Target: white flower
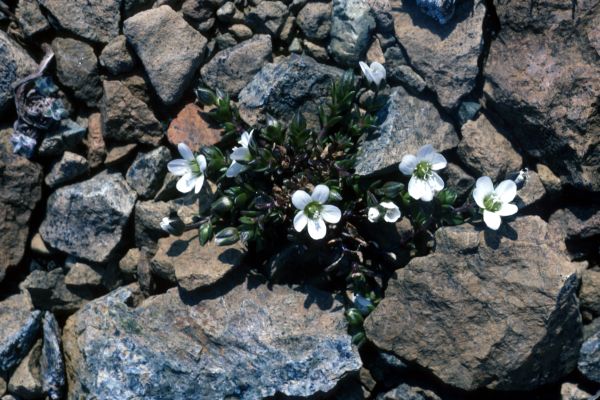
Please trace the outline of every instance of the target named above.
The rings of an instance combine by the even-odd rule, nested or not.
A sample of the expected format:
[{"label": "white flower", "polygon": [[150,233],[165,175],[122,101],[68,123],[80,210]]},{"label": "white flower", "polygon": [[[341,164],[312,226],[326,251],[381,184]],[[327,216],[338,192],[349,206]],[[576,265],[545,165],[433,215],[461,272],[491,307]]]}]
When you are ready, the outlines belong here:
[{"label": "white flower", "polygon": [[518,211],[518,206],[509,203],[515,198],[517,191],[517,187],[514,181],[510,180],[506,180],[502,182],[494,189],[491,177],[483,176],[476,181],[476,186],[473,192],[473,197],[478,206],[483,210],[483,219],[485,223],[490,229],[497,230],[501,224],[501,217],[513,215]]},{"label": "white flower", "polygon": [[307,225],[309,235],[316,240],[324,238],[326,234],[326,227],[325,222],[334,224],[339,222],[341,218],[341,210],[336,206],[324,204],[328,199],[329,195],[329,188],[321,184],[315,187],[311,196],[303,190],[296,191],[292,196],[292,203],[299,211],[295,216],[293,224],[296,231],[301,232]]},{"label": "white flower", "polygon": [[419,149],[416,156],[412,155],[405,155],[402,159],[399,168],[402,173],[406,175],[412,175],[408,187],[408,194],[416,200],[431,201],[436,193],[444,188],[444,183],[440,176],[435,172],[446,167],[447,163],[446,159],[441,154],[436,152],[431,145],[425,145]]},{"label": "white flower", "polygon": [[385,222],[393,223],[397,221],[400,217],[401,213],[397,205],[392,202],[381,202],[377,207],[373,207],[369,208],[368,213],[368,218],[370,222],[378,222],[381,217],[382,212],[383,214],[383,218]]},{"label": "white flower", "polygon": [[245,131],[242,134],[241,138],[238,142],[242,147],[234,147],[230,156],[232,162],[226,172],[226,176],[231,178],[235,177],[244,171],[248,169],[246,163],[252,160],[252,156],[249,149],[249,144],[252,138],[253,131],[249,133]]},{"label": "white flower", "polygon": [[382,64],[373,61],[369,67],[365,62],[360,61],[359,64],[360,67],[364,76],[369,83],[377,87],[380,87],[382,81],[386,80],[386,71]]},{"label": "white flower", "polygon": [[203,185],[205,179],[204,175],[207,165],[206,159],[204,155],[199,155],[194,157],[193,153],[189,147],[184,143],[178,143],[178,150],[183,158],[170,161],[167,166],[169,171],[173,174],[181,177],[176,185],[177,190],[183,193],[187,193],[194,189],[196,194],[199,193]]}]

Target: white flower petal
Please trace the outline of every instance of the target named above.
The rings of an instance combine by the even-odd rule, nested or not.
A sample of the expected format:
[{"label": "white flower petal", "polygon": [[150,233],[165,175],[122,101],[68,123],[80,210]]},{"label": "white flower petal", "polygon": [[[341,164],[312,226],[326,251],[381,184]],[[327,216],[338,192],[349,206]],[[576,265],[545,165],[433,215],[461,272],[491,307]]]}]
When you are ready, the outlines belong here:
[{"label": "white flower petal", "polygon": [[395,222],[400,218],[401,214],[401,213],[398,207],[395,207],[395,208],[387,210],[384,216],[384,221],[391,223]]},{"label": "white flower petal", "polygon": [[170,161],[167,165],[168,171],[177,176],[182,176],[188,173],[191,173],[191,169],[188,161],[187,161],[183,159],[177,159]]},{"label": "white flower petal", "polygon": [[194,175],[190,173],[188,173],[180,178],[177,183],[176,186],[177,190],[183,193],[187,193],[194,189],[196,179]]},{"label": "white flower petal", "polygon": [[496,230],[500,227],[501,223],[501,218],[499,214],[497,213],[491,212],[487,210],[484,210],[483,215],[483,219],[486,225],[491,229]]},{"label": "white flower petal", "polygon": [[512,201],[515,197],[517,193],[517,187],[514,181],[510,180],[503,181],[496,187],[495,192],[501,202],[506,203]]},{"label": "white flower petal", "polygon": [[303,211],[299,211],[295,216],[293,222],[294,229],[298,232],[301,232],[306,226],[308,222],[308,218],[304,213]]},{"label": "white flower petal", "polygon": [[432,153],[436,153],[432,145],[428,144],[423,146],[417,151],[416,157],[419,161],[428,159]]},{"label": "white flower petal", "polygon": [[429,188],[424,181],[413,176],[409,182],[408,188],[408,192],[410,196],[417,200],[421,199]]},{"label": "white flower petal", "polygon": [[437,191],[441,191],[444,187],[444,181],[437,173],[433,172],[430,178],[428,179],[427,183],[433,190]]},{"label": "white flower petal", "polygon": [[361,61],[360,60],[359,65],[363,74],[367,80],[368,82],[372,83],[374,82],[374,78],[371,70],[369,66],[365,63]]},{"label": "white flower petal", "polygon": [[375,85],[380,86],[381,82],[386,79],[386,71],[382,64],[381,64],[377,62],[372,62],[370,68],[372,77],[375,84]]},{"label": "white flower petal", "polygon": [[204,173],[206,169],[207,165],[207,163],[206,159],[204,155],[198,155],[196,158],[196,160],[199,166],[201,172]]},{"label": "white flower petal", "polygon": [[446,167],[447,165],[447,161],[443,155],[439,153],[434,153],[429,156],[429,161],[431,164],[431,168],[435,171],[440,170]]},{"label": "white flower petal", "polygon": [[241,138],[238,142],[240,145],[246,148],[249,146],[250,141],[252,137],[252,131],[249,133],[245,131],[244,131],[241,136]]},{"label": "white flower petal", "polygon": [[316,201],[320,203],[320,204],[324,204],[328,199],[329,195],[329,189],[326,185],[320,184],[315,187],[312,193],[311,197],[313,201]]},{"label": "white flower petal", "polygon": [[498,212],[499,216],[508,216],[513,215],[518,212],[518,208],[515,204],[504,203]]},{"label": "white flower petal", "polygon": [[482,176],[476,181],[475,188],[473,192],[473,197],[476,203],[480,208],[484,209],[484,201],[485,197],[494,191],[493,184],[490,178],[486,176]]},{"label": "white flower petal", "polygon": [[201,175],[197,177],[195,181],[195,193],[197,194],[200,192],[203,185],[205,179],[204,175]]},{"label": "white flower petal", "polygon": [[405,175],[412,175],[413,172],[418,162],[416,157],[415,156],[411,154],[406,154],[408,155],[404,155],[399,166],[399,170]]},{"label": "white flower petal", "polygon": [[422,201],[428,202],[433,200],[436,191],[431,186],[429,181],[425,181],[425,190],[421,198]]},{"label": "white flower petal", "polygon": [[249,161],[252,159],[250,151],[247,147],[235,147],[232,151],[231,155],[230,156],[231,159],[237,161]]},{"label": "white flower petal", "polygon": [[297,190],[292,196],[292,203],[297,209],[302,210],[311,202],[311,196],[306,193],[307,192],[301,190]]},{"label": "white flower petal", "polygon": [[370,207],[368,211],[368,220],[373,223],[378,221],[380,217],[380,212],[377,207]]},{"label": "white flower petal", "polygon": [[327,228],[323,219],[320,218],[316,219],[308,219],[308,232],[311,238],[315,240],[321,239],[325,237]]},{"label": "white flower petal", "polygon": [[236,162],[237,161],[232,161],[231,165],[229,167],[226,172],[226,176],[231,178],[235,177],[248,168],[244,165]]},{"label": "white flower petal", "polygon": [[338,207],[331,205],[324,205],[321,211],[321,215],[324,220],[329,223],[334,224],[338,223],[341,219],[341,211]]},{"label": "white flower petal", "polygon": [[178,150],[181,155],[185,160],[190,161],[194,161],[194,156],[192,151],[191,150],[185,143],[182,142],[178,144]]}]

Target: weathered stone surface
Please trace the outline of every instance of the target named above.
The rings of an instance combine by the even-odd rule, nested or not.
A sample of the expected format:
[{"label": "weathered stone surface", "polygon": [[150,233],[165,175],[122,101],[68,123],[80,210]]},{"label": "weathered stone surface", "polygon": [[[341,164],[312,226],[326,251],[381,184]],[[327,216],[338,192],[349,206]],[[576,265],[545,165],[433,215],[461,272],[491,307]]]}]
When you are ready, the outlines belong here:
[{"label": "weathered stone surface", "polygon": [[106,262],[112,257],[121,239],[124,227],[127,222],[132,211],[137,197],[135,193],[127,184],[120,174],[103,172],[88,180],[63,187],[51,194],[48,200],[46,215],[40,228],[40,233],[45,242],[52,247],[77,257],[93,262]]},{"label": "weathered stone surface", "polygon": [[271,290],[264,284],[248,281],[216,297],[203,298],[181,297],[177,289],[148,299],[136,308],[128,307],[134,294],[129,288],[122,288],[90,304],[68,320],[63,335],[70,399],[86,394],[100,398],[200,398],[222,400],[235,397],[244,400],[263,398],[280,393],[287,396],[302,398],[332,390],[342,377],[351,372],[357,372],[361,366],[360,358],[345,330],[346,324],[341,303],[323,292],[309,288],[299,290],[275,285]]},{"label": "weathered stone surface", "polygon": [[191,102],[183,108],[171,122],[167,131],[167,138],[172,145],[176,146],[182,142],[188,145],[192,151],[197,152],[204,146],[212,146],[221,140],[221,130],[206,118],[201,108]]},{"label": "weathered stone surface", "polygon": [[58,162],[54,164],[46,177],[44,181],[50,188],[54,188],[63,184],[71,181],[82,175],[84,175],[89,172],[89,165],[87,159],[77,154],[66,151]]},{"label": "weathered stone surface", "polygon": [[296,23],[308,39],[317,40],[324,40],[328,38],[331,27],[331,21],[332,7],[331,3],[310,2],[303,7],[298,14],[296,21]]},{"label": "weathered stone surface", "polygon": [[593,394],[589,393],[574,383],[566,382],[561,385],[560,392],[561,400],[588,400],[592,398]]},{"label": "weathered stone surface", "polygon": [[326,101],[332,81],[343,73],[340,69],[320,64],[309,57],[294,54],[275,63],[265,65],[261,70],[240,93],[239,98],[240,116],[251,126],[259,122],[264,122],[267,113],[288,122],[298,111],[306,118],[309,127],[318,127],[318,107]]},{"label": "weathered stone surface", "polygon": [[135,66],[135,62],[131,53],[127,46],[125,35],[119,35],[104,47],[100,55],[99,60],[100,65],[106,69],[111,74],[116,76],[122,74],[132,71]]},{"label": "weathered stone surface", "polygon": [[63,398],[65,382],[65,371],[61,348],[61,333],[56,319],[53,314],[46,312],[43,319],[43,343],[42,352],[40,360],[40,366],[44,392],[53,400],[58,400]]},{"label": "weathered stone surface", "polygon": [[532,205],[536,203],[544,198],[546,194],[546,190],[538,174],[534,171],[528,171],[526,181],[523,187],[518,191],[517,196],[515,200],[515,204],[521,209]]},{"label": "weathered stone surface", "polygon": [[447,187],[452,188],[456,193],[459,199],[465,199],[469,195],[475,184],[475,178],[470,175],[456,164],[450,162],[444,170],[440,171],[440,175],[443,177]]},{"label": "weathered stone surface", "polygon": [[98,266],[94,266],[74,260],[70,260],[68,259],[66,263],[68,267],[68,271],[65,276],[65,284],[70,288],[78,289],[86,287],[96,289],[102,287],[103,283],[103,267]]},{"label": "weathered stone surface", "polygon": [[234,98],[237,98],[238,94],[264,65],[272,60],[272,47],[270,35],[255,35],[254,37],[218,53],[205,65],[201,68],[201,76],[205,84],[213,90],[220,89]]},{"label": "weathered stone surface", "polygon": [[423,12],[436,20],[441,24],[446,24],[453,16],[455,9],[455,0],[417,0],[417,4]]},{"label": "weathered stone surface", "polygon": [[138,146],[136,143],[127,144],[119,146],[115,146],[108,150],[104,164],[107,166],[114,166],[122,163],[131,158],[132,159]]},{"label": "weathered stone surface", "polygon": [[329,56],[326,48],[315,43],[306,40],[302,43],[304,43],[304,47],[306,54],[320,62],[330,62]]},{"label": "weathered stone surface", "polygon": [[7,383],[5,379],[1,376],[0,377],[0,396],[4,395],[6,393],[7,387]]},{"label": "weathered stone surface", "polygon": [[22,360],[28,353],[38,336],[40,326],[41,314],[39,311],[33,311],[31,300],[27,294],[21,294],[9,297],[0,303],[0,375],[7,376]]},{"label": "weathered stone surface", "polygon": [[156,92],[164,104],[171,105],[175,103],[180,99],[190,83],[197,68],[203,60],[207,42],[206,38],[192,27],[177,13],[167,6],[162,6],[157,8],[141,12],[129,18],[124,22],[123,31],[129,42],[140,59]]},{"label": "weathered stone surface", "polygon": [[355,67],[363,58],[370,45],[371,38],[371,34],[376,27],[376,22],[371,12],[368,1],[356,0],[333,0],[331,23],[329,51],[335,61],[345,67]]},{"label": "weathered stone surface", "polygon": [[163,134],[161,125],[147,105],[141,100],[134,96],[130,90],[122,83],[118,81],[109,81],[107,80],[103,82],[104,90],[104,96],[100,105],[105,136],[107,138],[116,140],[122,142],[139,142],[145,144],[158,145]]},{"label": "weathered stone surface", "polygon": [[128,250],[124,257],[119,261],[119,270],[124,274],[128,276],[134,276],[136,272],[138,263],[141,254],[140,250],[136,248],[133,248]]},{"label": "weathered stone surface", "polygon": [[24,157],[14,154],[9,140],[12,130],[0,131],[0,283],[4,278],[7,269],[16,266],[21,260],[25,251],[29,229],[28,223],[32,212],[41,197],[41,189],[42,171],[41,166],[28,160]]},{"label": "weathered stone surface", "polygon": [[38,0],[39,4],[48,11],[51,17],[50,22],[59,30],[63,30],[90,41],[105,44],[115,37],[119,34],[120,10],[121,0]]},{"label": "weathered stone surface", "polygon": [[88,119],[88,130],[85,142],[87,149],[87,157],[88,163],[91,168],[96,168],[100,166],[106,156],[106,146],[104,140],[102,117],[100,113],[92,113]]},{"label": "weathered stone surface", "polygon": [[418,386],[411,385],[403,383],[395,388],[385,393],[378,396],[376,400],[442,400],[437,394],[430,390],[422,388]]},{"label": "weathered stone surface", "polygon": [[269,34],[275,37],[279,34],[285,22],[289,12],[287,7],[282,1],[261,1],[254,7],[249,8],[246,14],[246,23],[256,31]]},{"label": "weathered stone surface", "polygon": [[461,98],[474,89],[479,71],[478,60],[483,49],[483,22],[486,11],[485,4],[474,0],[458,2],[455,15],[448,24],[441,25],[422,12],[414,1],[391,0],[396,36],[406,51],[412,65],[416,70],[436,92],[441,105],[447,109],[453,109],[457,107]]},{"label": "weathered stone surface", "polygon": [[488,176],[494,181],[505,178],[507,173],[520,170],[523,161],[510,142],[490,121],[483,113],[475,120],[468,121],[461,129],[462,137],[457,149],[457,153],[462,162],[469,167],[474,172],[476,176]]},{"label": "weathered stone surface", "polygon": [[597,115],[600,92],[600,64],[598,60],[598,50],[592,45],[594,36],[598,37],[600,30],[600,2],[584,2],[574,11],[568,0],[558,0],[545,3],[543,7],[531,7],[531,2],[520,0],[509,4],[498,4],[496,9],[502,28],[497,39],[492,42],[485,70],[486,83],[484,90],[490,106],[507,119],[514,137],[529,155],[547,164],[562,181],[587,190],[600,191],[600,158],[597,153],[600,143],[600,123]]},{"label": "weathered stone surface", "polygon": [[167,147],[162,146],[148,152],[143,153],[139,153],[129,168],[126,174],[126,179],[128,183],[138,194],[140,199],[148,199],[153,197],[161,187],[167,168],[167,164],[172,158],[170,151]]},{"label": "weathered stone surface", "polygon": [[537,164],[536,169],[539,177],[542,182],[547,193],[553,196],[555,196],[559,193],[562,188],[560,178],[554,174],[550,168],[543,164]]},{"label": "weathered stone surface", "polygon": [[396,87],[392,92],[386,104],[382,109],[379,116],[381,123],[373,139],[366,141],[360,150],[356,169],[359,174],[366,175],[400,162],[404,154],[415,154],[420,147],[426,144],[430,144],[438,151],[444,151],[452,148],[458,144],[458,137],[452,125],[444,121],[433,104],[408,94],[402,87]]},{"label": "weathered stone surface", "polygon": [[581,347],[579,356],[578,365],[577,365],[580,372],[587,378],[595,382],[600,383],[600,332],[598,332],[586,340]]},{"label": "weathered stone surface", "polygon": [[155,2],[155,0],[122,0],[124,14],[124,18],[127,18],[147,9],[151,8]]},{"label": "weathered stone surface", "polygon": [[[200,24],[209,20],[215,16],[215,6],[211,0],[185,0],[182,5],[181,10],[182,13],[186,19],[191,20],[196,24]],[[233,12],[235,9],[233,3],[227,3],[232,7],[227,7]]]},{"label": "weathered stone surface", "polygon": [[18,80],[36,71],[37,66],[34,60],[12,39],[3,31],[0,30],[0,111],[2,111],[13,101],[13,93],[12,84]]},{"label": "weathered stone surface", "polygon": [[385,298],[365,322],[366,335],[380,348],[429,370],[445,383],[467,390],[485,387],[501,390],[529,390],[557,380],[571,372],[575,366],[582,337],[582,328],[578,305],[576,265],[553,247],[556,239],[550,235],[547,224],[539,217],[526,216],[504,225],[499,232],[485,231],[466,225],[439,229],[436,233],[436,251],[428,256],[415,258],[390,281]]},{"label": "weathered stone surface", "polygon": [[560,238],[564,241],[569,252],[574,259],[581,259],[588,255],[598,255],[600,250],[600,242],[598,239],[600,236],[600,211],[590,207],[586,208],[582,207],[569,207],[555,212],[550,216],[549,221],[550,228],[555,232],[556,236]]},{"label": "weathered stone surface", "polygon": [[35,35],[49,29],[50,25],[40,10],[39,5],[37,0],[20,0],[15,11],[15,14],[19,22],[19,24],[25,37],[30,38]]},{"label": "weathered stone surface", "polygon": [[581,282],[580,296],[581,307],[582,309],[590,312],[596,316],[600,315],[600,271],[594,270],[585,270],[582,275]]},{"label": "weathered stone surface", "polygon": [[253,36],[253,33],[251,29],[245,25],[241,24],[234,24],[229,28],[229,32],[234,35],[237,40],[243,41],[249,39]]},{"label": "weathered stone surface", "polygon": [[81,142],[86,133],[86,129],[76,122],[68,118],[60,121],[57,128],[46,133],[38,149],[38,154],[45,156],[60,156],[65,150],[74,150]]},{"label": "weathered stone surface", "polygon": [[8,385],[9,392],[26,400],[33,400],[42,397],[43,391],[40,369],[39,363],[41,354],[42,346],[41,340],[38,340],[31,349],[27,355],[19,365],[10,378]]}]

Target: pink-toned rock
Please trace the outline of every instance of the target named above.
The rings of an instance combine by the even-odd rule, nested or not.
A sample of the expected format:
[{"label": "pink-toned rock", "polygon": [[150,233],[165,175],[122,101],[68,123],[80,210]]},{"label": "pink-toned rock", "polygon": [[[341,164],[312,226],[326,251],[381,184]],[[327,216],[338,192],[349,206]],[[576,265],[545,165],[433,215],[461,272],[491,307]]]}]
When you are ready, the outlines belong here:
[{"label": "pink-toned rock", "polygon": [[174,145],[184,142],[195,152],[199,151],[201,147],[214,145],[221,139],[220,130],[211,124],[203,114],[202,109],[191,102],[183,108],[178,114],[176,118],[170,123],[167,133],[167,137],[170,143]]},{"label": "pink-toned rock", "polygon": [[103,130],[101,118],[101,113],[95,113],[90,116],[88,122],[88,132],[86,142],[88,148],[87,157],[88,162],[91,168],[95,168],[101,165],[106,155],[106,148],[103,136]]}]

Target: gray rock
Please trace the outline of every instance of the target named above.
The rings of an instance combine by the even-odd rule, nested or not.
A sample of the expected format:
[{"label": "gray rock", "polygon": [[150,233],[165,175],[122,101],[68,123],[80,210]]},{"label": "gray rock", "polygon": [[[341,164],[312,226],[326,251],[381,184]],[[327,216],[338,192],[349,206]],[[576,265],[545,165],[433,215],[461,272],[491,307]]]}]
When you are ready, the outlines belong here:
[{"label": "gray rock", "polygon": [[466,199],[466,198],[474,187],[475,182],[475,178],[470,175],[457,165],[451,162],[450,162],[444,170],[440,171],[441,176],[443,177],[447,187],[450,188],[456,192],[459,199]]},{"label": "gray rock", "polygon": [[242,119],[251,126],[264,121],[267,113],[276,118],[288,121],[299,111],[305,118],[309,127],[318,127],[318,107],[327,100],[332,81],[342,75],[342,71],[336,68],[320,64],[310,57],[293,55],[272,64],[266,64],[262,69],[239,94],[239,108]]},{"label": "gray rock", "polygon": [[10,105],[13,99],[13,93],[12,84],[18,80],[23,78],[31,74],[36,71],[37,65],[24,49],[12,39],[3,31],[0,30],[0,111],[4,111],[6,107]]},{"label": "gray rock", "polygon": [[410,385],[406,383],[403,383],[395,388],[383,394],[380,394],[377,398],[377,400],[441,400],[441,398],[434,392],[430,390],[419,387],[420,386]]},{"label": "gray rock", "polygon": [[400,65],[390,70],[390,76],[389,81],[395,83],[402,84],[402,85],[415,93],[420,93],[424,92],[427,88],[427,84],[423,78],[411,67],[407,65]]},{"label": "gray rock", "polygon": [[20,294],[9,297],[0,302],[0,375],[7,376],[20,363],[30,350],[39,334],[41,315],[40,311],[33,311],[31,300],[27,294]]},{"label": "gray rock", "polygon": [[129,159],[130,162],[138,146],[138,145],[134,143],[130,143],[125,145],[115,146],[108,150],[104,164],[107,166],[115,166],[123,163]]},{"label": "gray rock", "polygon": [[120,10],[121,0],[38,0],[39,4],[48,11],[52,25],[59,31],[65,31],[73,34],[81,38],[97,43],[106,44],[113,38],[119,34]]},{"label": "gray rock", "polygon": [[219,34],[215,39],[216,44],[218,48],[218,49],[223,50],[230,48],[236,45],[237,41],[233,34],[232,34],[228,32],[224,32],[226,33]]},{"label": "gray rock", "polygon": [[570,382],[566,382],[561,385],[560,392],[561,400],[590,400],[594,394],[589,393],[578,385],[574,383]]},{"label": "gray rock", "polygon": [[104,95],[100,106],[105,136],[108,139],[113,139],[120,142],[139,142],[145,144],[158,145],[163,135],[162,126],[146,103],[134,96],[130,90],[122,82],[116,81],[109,81],[107,80],[103,82],[104,90]]},{"label": "gray rock", "polygon": [[219,20],[226,23],[232,21],[233,18],[236,13],[237,10],[234,3],[232,2],[227,2],[217,10],[216,11],[216,15]]},{"label": "gray rock", "polygon": [[103,272],[104,268],[99,266],[94,266],[71,259],[67,259],[66,266],[68,267],[68,271],[65,276],[64,281],[67,287],[71,289],[77,289],[84,288],[97,289],[102,287],[104,282]]},{"label": "gray rock", "polygon": [[38,149],[38,154],[45,156],[57,156],[61,155],[68,150],[74,150],[82,141],[86,133],[86,129],[73,120],[67,118],[60,121],[60,122],[57,128],[49,132],[47,132]]},{"label": "gray rock", "polygon": [[60,186],[88,173],[89,171],[89,165],[87,159],[77,154],[66,151],[61,159],[57,163],[53,165],[47,176],[45,178],[45,182],[50,188],[54,188]]},{"label": "gray rock", "polygon": [[45,242],[52,247],[88,261],[101,263],[110,260],[121,241],[124,226],[127,222],[132,211],[137,197],[135,193],[127,184],[120,174],[110,174],[105,171],[88,180],[63,187],[51,194],[48,200],[46,215],[40,227],[40,233]]},{"label": "gray rock", "polygon": [[138,263],[140,259],[141,251],[137,248],[131,248],[119,262],[119,269],[121,273],[130,276],[134,276],[136,272]]},{"label": "gray rock", "polygon": [[417,0],[417,4],[421,9],[425,13],[431,17],[435,19],[441,24],[445,24],[449,22],[453,15],[455,10],[455,0]]},{"label": "gray rock", "polygon": [[475,1],[460,2],[457,6],[455,18],[452,23],[445,25],[440,24],[421,12],[416,3],[411,1],[391,0],[396,35],[399,41],[406,51],[412,65],[418,74],[423,77],[429,86],[436,91],[440,104],[447,109],[454,109],[459,105],[460,99],[474,89],[479,71],[478,60],[483,49],[483,22],[486,12],[485,4]]},{"label": "gray rock", "polygon": [[582,275],[581,280],[581,287],[579,296],[582,310],[589,311],[595,316],[600,315],[600,272],[596,270],[585,270]]},{"label": "gray rock", "polygon": [[15,14],[18,20],[23,33],[27,38],[31,38],[37,34],[48,30],[51,27],[41,11],[37,0],[20,0],[15,11]]},{"label": "gray rock", "polygon": [[211,0],[185,0],[181,7],[181,11],[183,15],[186,19],[191,21],[196,24],[201,24],[212,19],[214,20],[215,12],[215,6]]},{"label": "gray rock", "polygon": [[129,42],[140,59],[157,94],[165,105],[172,105],[180,99],[190,83],[197,68],[203,60],[207,42],[206,38],[192,27],[177,13],[167,6],[162,6],[157,8],[141,12],[129,18],[124,22],[123,31]]},{"label": "gray rock", "polygon": [[121,0],[122,2],[123,10],[124,14],[124,18],[128,18],[140,12],[151,8],[155,2],[155,0]]},{"label": "gray rock", "polygon": [[385,297],[365,322],[366,335],[377,347],[395,354],[402,359],[427,369],[447,384],[467,390],[484,387],[500,390],[530,390],[558,380],[572,371],[577,363],[578,350],[582,340],[582,327],[577,296],[577,266],[553,247],[555,240],[542,218],[525,215],[495,232],[466,225],[442,228],[436,232],[436,251],[428,256],[415,258],[390,281]]},{"label": "gray rock", "polygon": [[31,349],[27,355],[19,365],[9,380],[8,387],[9,392],[25,400],[34,400],[43,396],[43,389],[39,364],[42,348],[42,344],[41,340],[38,340]]},{"label": "gray rock", "polygon": [[386,104],[382,109],[379,116],[381,123],[374,138],[366,141],[359,152],[356,170],[358,174],[367,175],[400,162],[404,154],[415,154],[420,147],[426,144],[430,144],[438,151],[444,151],[452,148],[458,144],[458,137],[452,125],[444,120],[434,105],[430,102],[420,99],[409,94],[401,87],[396,87],[392,92]]},{"label": "gray rock", "polygon": [[331,25],[329,50],[334,60],[345,67],[356,67],[363,58],[370,45],[371,39],[371,35],[376,26],[376,22],[370,10],[370,7],[367,1],[359,0],[333,0],[332,21]]},{"label": "gray rock", "polygon": [[304,47],[306,54],[320,62],[330,62],[329,56],[326,48],[315,43],[305,40],[304,43]]},{"label": "gray rock", "polygon": [[167,147],[162,146],[145,153],[139,153],[131,165],[126,174],[126,179],[128,183],[138,194],[140,199],[148,199],[153,197],[161,187],[165,175],[167,171],[167,164],[172,158],[170,151]]},{"label": "gray rock", "polygon": [[272,47],[270,35],[257,35],[252,38],[227,49],[219,52],[206,64],[201,69],[201,76],[205,84],[213,90],[220,89],[236,99],[239,93],[265,64],[272,61]]},{"label": "gray rock", "polygon": [[7,383],[3,377],[1,375],[0,377],[0,396],[2,396],[6,393],[7,387]]},{"label": "gray rock", "polygon": [[600,382],[600,332],[598,332],[586,340],[581,347],[577,366],[580,372],[587,378],[595,382]]},{"label": "gray rock", "polygon": [[538,174],[534,171],[529,170],[527,173],[527,177],[526,181],[524,185],[518,192],[515,202],[520,209],[533,205],[542,200],[546,195],[546,190]]},{"label": "gray rock", "polygon": [[129,72],[131,72],[135,66],[135,62],[131,53],[127,46],[125,35],[119,35],[104,47],[100,55],[99,60],[100,65],[106,69],[111,74],[115,76]]},{"label": "gray rock", "polygon": [[311,288],[296,290],[283,286],[268,287],[257,282],[249,281],[206,298],[182,297],[176,289],[148,299],[135,309],[128,306],[136,294],[130,289],[122,288],[90,304],[68,320],[63,335],[70,399],[84,395],[117,399],[149,398],[179,399],[192,397],[219,400],[234,398],[245,400],[269,397],[279,393],[286,396],[302,398],[331,391],[342,377],[361,368],[360,358],[347,333],[342,304],[330,295]]},{"label": "gray rock", "polygon": [[254,7],[250,7],[246,13],[246,22],[255,32],[266,33],[275,37],[279,35],[289,13],[287,6],[280,1],[262,1]]},{"label": "gray rock", "polygon": [[242,41],[250,39],[253,35],[253,33],[251,29],[245,25],[241,24],[234,24],[229,28],[229,32],[238,40]]},{"label": "gray rock", "polygon": [[332,6],[331,3],[326,3],[310,2],[301,9],[297,16],[296,23],[308,39],[319,41],[324,40],[328,38],[331,27]]},{"label": "gray rock", "polygon": [[46,312],[43,321],[43,343],[42,352],[40,360],[40,366],[44,392],[53,400],[57,400],[62,399],[65,386],[65,371],[61,348],[61,333],[56,319],[52,313]]},{"label": "gray rock", "polygon": [[597,238],[600,237],[600,211],[591,207],[586,208],[582,207],[571,207],[558,210],[551,215],[548,222],[551,228],[566,246],[573,259],[582,259],[589,255],[598,255],[600,250],[600,243]]}]

